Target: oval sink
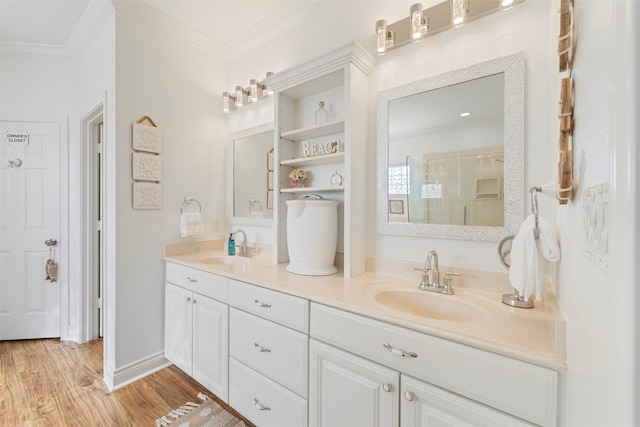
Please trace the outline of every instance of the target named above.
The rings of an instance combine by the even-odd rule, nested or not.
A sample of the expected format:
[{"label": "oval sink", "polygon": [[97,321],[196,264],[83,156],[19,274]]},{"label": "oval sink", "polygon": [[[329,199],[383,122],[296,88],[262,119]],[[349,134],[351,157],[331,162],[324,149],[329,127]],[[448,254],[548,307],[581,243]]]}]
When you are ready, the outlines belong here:
[{"label": "oval sink", "polygon": [[248,265],[250,258],[239,257],[235,256],[224,256],[226,255],[215,256],[213,255],[211,256],[204,257],[198,260],[201,263],[212,265]]},{"label": "oval sink", "polygon": [[459,322],[470,322],[480,320],[487,316],[486,312],[470,303],[453,296],[430,293],[426,291],[414,290],[397,289],[393,290],[381,291],[375,295],[375,300],[384,305],[392,309],[408,314],[439,320]]}]

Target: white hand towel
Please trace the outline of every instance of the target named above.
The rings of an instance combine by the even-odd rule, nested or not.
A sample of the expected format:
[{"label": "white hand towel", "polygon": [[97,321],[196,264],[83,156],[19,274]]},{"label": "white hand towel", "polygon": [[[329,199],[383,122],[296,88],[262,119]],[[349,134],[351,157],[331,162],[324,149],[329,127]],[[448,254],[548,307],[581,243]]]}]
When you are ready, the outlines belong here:
[{"label": "white hand towel", "polygon": [[559,260],[560,254],[555,231],[552,225],[543,218],[539,217],[539,238],[535,239],[535,218],[533,214],[526,218],[512,243],[511,254],[511,265],[509,273],[509,279],[511,286],[515,288],[523,298],[527,299],[535,293],[537,299],[541,300],[545,269],[545,259],[554,262]]},{"label": "white hand towel", "polygon": [[204,225],[202,217],[200,212],[182,212],[180,219],[180,228],[181,236],[184,237],[193,236],[201,234],[204,232]]}]

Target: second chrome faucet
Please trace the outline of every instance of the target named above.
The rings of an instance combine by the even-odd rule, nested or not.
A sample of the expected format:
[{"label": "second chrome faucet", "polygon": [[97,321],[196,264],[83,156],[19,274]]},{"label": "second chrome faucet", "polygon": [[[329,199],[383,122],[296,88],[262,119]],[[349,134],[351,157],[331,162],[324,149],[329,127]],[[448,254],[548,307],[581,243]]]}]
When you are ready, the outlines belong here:
[{"label": "second chrome faucet", "polygon": [[427,255],[424,268],[414,268],[414,270],[422,272],[419,289],[434,292],[450,295],[455,293],[451,285],[451,276],[460,276],[459,273],[442,272],[442,284],[441,281],[441,274],[439,267],[438,255],[435,250],[431,250]]}]

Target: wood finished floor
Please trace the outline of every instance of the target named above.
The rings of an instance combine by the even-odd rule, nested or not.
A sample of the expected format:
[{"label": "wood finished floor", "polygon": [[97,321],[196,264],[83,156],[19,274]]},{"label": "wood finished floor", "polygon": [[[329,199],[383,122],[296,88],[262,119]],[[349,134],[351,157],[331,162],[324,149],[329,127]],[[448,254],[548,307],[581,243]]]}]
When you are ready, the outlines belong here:
[{"label": "wood finished floor", "polygon": [[[169,367],[110,393],[102,381],[103,376],[102,361],[103,350],[102,339],[82,344],[51,339],[46,340],[0,341],[0,426],[45,426],[49,427],[66,426],[155,426],[155,420],[189,401],[198,402],[197,393],[202,392],[215,398],[207,389],[174,366]],[[253,425],[230,408],[230,412],[244,420],[248,427]],[[223,407],[229,407],[219,400]]]}]

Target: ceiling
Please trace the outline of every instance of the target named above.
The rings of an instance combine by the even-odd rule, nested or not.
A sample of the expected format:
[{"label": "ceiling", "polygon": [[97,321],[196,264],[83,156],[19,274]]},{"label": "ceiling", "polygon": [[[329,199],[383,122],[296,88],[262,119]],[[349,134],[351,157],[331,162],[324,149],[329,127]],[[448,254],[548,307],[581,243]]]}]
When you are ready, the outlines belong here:
[{"label": "ceiling", "polygon": [[[115,6],[125,8],[138,7],[164,19],[168,17],[178,21],[189,31],[196,34],[221,51],[227,53],[236,51],[235,40],[254,47],[267,40],[265,30],[280,27],[301,13],[308,11],[323,1],[321,0],[114,0]],[[31,51],[46,52],[48,47],[51,51],[66,49],[74,49],[76,45],[82,45],[76,39],[86,37],[83,30],[95,28],[100,15],[96,10],[110,10],[109,0],[0,0],[0,40],[4,53],[10,52],[15,53]],[[74,52],[68,52],[72,57]]]}]

